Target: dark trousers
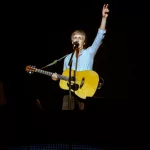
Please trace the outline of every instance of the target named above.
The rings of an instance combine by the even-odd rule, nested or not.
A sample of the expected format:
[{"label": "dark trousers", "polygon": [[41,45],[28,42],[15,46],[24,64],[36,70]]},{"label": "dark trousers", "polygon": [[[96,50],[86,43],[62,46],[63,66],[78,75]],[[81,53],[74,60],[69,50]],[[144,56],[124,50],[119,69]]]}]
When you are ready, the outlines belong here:
[{"label": "dark trousers", "polygon": [[71,96],[70,107],[70,109],[68,104],[69,102],[69,95],[64,95],[63,100],[62,110],[85,110],[85,101],[87,100],[83,99],[82,99],[78,97],[74,94],[72,92]]}]

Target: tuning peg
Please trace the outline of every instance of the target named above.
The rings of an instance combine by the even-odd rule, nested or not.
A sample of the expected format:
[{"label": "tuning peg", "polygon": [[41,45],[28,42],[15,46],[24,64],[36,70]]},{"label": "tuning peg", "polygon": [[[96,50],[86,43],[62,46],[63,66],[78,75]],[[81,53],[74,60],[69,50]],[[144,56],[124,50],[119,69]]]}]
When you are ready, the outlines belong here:
[{"label": "tuning peg", "polygon": [[35,68],[37,66],[31,66],[31,68]]},{"label": "tuning peg", "polygon": [[27,67],[26,65],[26,70],[29,74],[33,74],[31,73],[35,72],[35,66],[29,65]]}]

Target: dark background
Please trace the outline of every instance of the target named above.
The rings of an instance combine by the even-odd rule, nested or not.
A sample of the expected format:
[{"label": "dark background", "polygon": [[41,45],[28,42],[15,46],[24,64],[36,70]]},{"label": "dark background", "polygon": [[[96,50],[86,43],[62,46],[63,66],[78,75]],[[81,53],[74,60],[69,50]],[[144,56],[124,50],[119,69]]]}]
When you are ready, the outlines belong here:
[{"label": "dark background", "polygon": [[[131,115],[138,100],[139,95],[137,95],[138,87],[137,66],[142,72],[142,68],[138,61],[137,57],[141,49],[138,43],[140,33],[142,32],[139,28],[139,24],[141,16],[138,12],[137,6],[128,1],[105,1],[95,0],[86,2],[76,1],[62,2],[55,1],[55,2],[43,5],[39,3],[26,3],[8,4],[4,5],[5,9],[3,13],[4,21],[3,23],[4,27],[4,46],[1,51],[1,78],[6,99],[6,107],[2,106],[4,114],[4,141],[10,143],[24,143],[24,137],[27,142],[45,140],[49,142],[55,139],[75,139],[80,141],[94,141],[103,145],[118,143],[126,145],[126,136],[130,137],[127,141],[131,140],[134,134],[128,131],[133,127],[128,124],[131,120]],[[58,81],[53,81],[50,77],[39,74],[35,74],[29,75],[25,70],[26,65],[35,65],[38,69],[64,56],[72,51],[70,37],[72,32],[77,29],[82,29],[87,33],[88,41],[88,45],[92,44],[100,25],[102,8],[104,3],[109,3],[109,9],[110,11],[106,27],[107,32],[103,43],[99,49],[95,58],[94,69],[105,81],[104,86],[96,92],[93,98],[88,100],[90,108],[86,113],[78,114],[74,114],[70,113],[66,114],[61,113],[61,108],[63,92],[59,87]],[[62,73],[63,65],[63,59],[56,64],[45,69],[46,70],[52,72]],[[36,104],[37,97],[40,101],[44,111],[42,111]],[[69,131],[72,125],[73,131]],[[76,127],[80,134],[75,131]],[[84,128],[79,128],[80,125]]]}]

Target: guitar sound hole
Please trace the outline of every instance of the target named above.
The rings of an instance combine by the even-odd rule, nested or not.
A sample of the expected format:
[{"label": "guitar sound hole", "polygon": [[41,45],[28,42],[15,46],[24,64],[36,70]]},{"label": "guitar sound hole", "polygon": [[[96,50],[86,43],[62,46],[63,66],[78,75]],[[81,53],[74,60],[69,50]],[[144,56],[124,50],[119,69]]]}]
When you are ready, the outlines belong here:
[{"label": "guitar sound hole", "polygon": [[[75,91],[77,91],[79,89],[79,85],[77,84],[71,84],[71,89]],[[67,84],[69,88],[69,83],[67,83]]]}]

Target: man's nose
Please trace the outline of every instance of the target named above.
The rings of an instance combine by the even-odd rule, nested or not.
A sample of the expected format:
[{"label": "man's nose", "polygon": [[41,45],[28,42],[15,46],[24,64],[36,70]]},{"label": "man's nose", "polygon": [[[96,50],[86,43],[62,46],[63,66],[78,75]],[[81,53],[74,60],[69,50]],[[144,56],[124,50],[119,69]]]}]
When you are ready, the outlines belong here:
[{"label": "man's nose", "polygon": [[79,42],[78,38],[76,41],[75,39],[75,42],[79,43]]}]

